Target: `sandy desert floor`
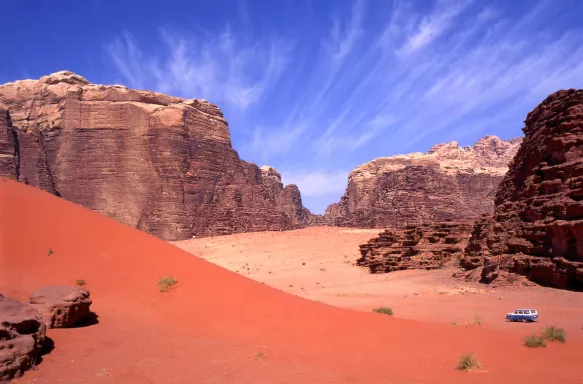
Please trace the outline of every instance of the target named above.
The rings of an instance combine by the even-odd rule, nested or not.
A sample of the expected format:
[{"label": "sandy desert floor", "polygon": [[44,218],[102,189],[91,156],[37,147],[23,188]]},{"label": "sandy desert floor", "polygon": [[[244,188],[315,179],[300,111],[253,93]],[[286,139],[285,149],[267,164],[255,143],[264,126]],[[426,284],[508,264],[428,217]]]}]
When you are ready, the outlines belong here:
[{"label": "sandy desert floor", "polygon": [[[378,275],[370,274],[366,268],[356,266],[355,260],[360,257],[358,246],[376,235],[380,230],[319,227],[285,232],[263,232],[204,238],[173,242],[178,247],[225,268],[292,294],[336,306],[366,311],[382,306],[391,307],[396,317],[429,322],[445,323],[462,326],[479,318],[483,327],[517,331],[532,330],[547,325],[558,325],[565,328],[571,337],[583,339],[583,293],[564,291],[519,283],[515,286],[493,288],[487,285],[468,282],[453,278],[454,266],[442,270],[426,271],[401,271]],[[505,314],[517,308],[532,308],[536,308],[541,316],[539,324],[505,323]]]},{"label": "sandy desert floor", "polygon": [[[205,258],[223,249],[256,260],[247,272],[254,278],[265,272],[264,284],[215,265],[156,238],[34,188],[9,181],[0,183],[0,293],[25,301],[33,290],[44,285],[74,284],[77,279],[86,280],[99,322],[85,327],[48,330],[47,334],[54,342],[54,349],[44,356],[38,367],[13,382],[43,384],[68,383],[217,383],[271,383],[488,383],[495,382],[536,383],[582,383],[583,371],[580,355],[583,343],[570,326],[566,344],[549,343],[548,348],[532,349],[522,346],[522,338],[540,326],[515,324],[504,330],[495,323],[502,314],[494,314],[488,309],[514,307],[521,292],[497,302],[494,294],[440,294],[426,277],[371,276],[343,261],[351,260],[352,244],[369,237],[366,233],[320,236],[326,230],[313,228],[314,247],[309,247],[302,231],[278,234],[267,233],[201,240]],[[571,309],[573,317],[580,316],[580,302],[577,295],[550,291],[546,300],[530,303],[541,306],[541,312],[564,316]],[[475,354],[484,366],[481,371],[470,373],[456,371],[458,359],[465,353]],[[156,285],[161,275],[173,275],[179,283],[167,293],[161,293]],[[449,321],[463,321],[478,312],[483,315],[484,325],[453,326]],[[394,308],[395,316],[372,313],[368,309],[378,303]],[[365,311],[350,310],[299,297],[303,287],[312,298]],[[264,255],[252,257],[260,248],[253,244],[262,237],[274,246],[261,249]],[[328,259],[343,258],[339,263],[320,257],[315,247],[328,251]],[[285,284],[294,294],[270,287]],[[236,249],[235,238],[249,248]],[[279,255],[282,260],[267,261]]]}]

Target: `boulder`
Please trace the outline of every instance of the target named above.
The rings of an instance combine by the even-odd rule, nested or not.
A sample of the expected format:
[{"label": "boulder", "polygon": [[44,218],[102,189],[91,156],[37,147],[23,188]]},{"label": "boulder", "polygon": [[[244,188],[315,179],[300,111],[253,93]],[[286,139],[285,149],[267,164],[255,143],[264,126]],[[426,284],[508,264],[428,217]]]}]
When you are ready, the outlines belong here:
[{"label": "boulder", "polygon": [[48,328],[64,328],[74,326],[83,318],[90,315],[90,306],[92,302],[89,291],[80,287],[68,286],[48,286],[37,289],[30,297],[30,304],[39,310],[42,315],[43,321]]},{"label": "boulder", "polygon": [[40,356],[45,338],[46,327],[42,320],[41,313],[30,305],[11,298],[6,297],[0,294],[0,383],[6,383],[14,378],[22,376],[23,372],[31,368],[37,363]]},{"label": "boulder", "polygon": [[496,190],[521,142],[520,138],[504,141],[495,136],[488,136],[481,139],[471,147],[460,147],[457,142],[435,145],[426,153],[415,153],[379,158],[358,167],[350,173],[346,190],[339,202],[331,205],[327,208],[324,221],[329,225],[365,228],[402,228],[410,224],[440,223],[446,220],[461,221],[474,221],[484,214],[492,214],[494,207],[494,198]]}]

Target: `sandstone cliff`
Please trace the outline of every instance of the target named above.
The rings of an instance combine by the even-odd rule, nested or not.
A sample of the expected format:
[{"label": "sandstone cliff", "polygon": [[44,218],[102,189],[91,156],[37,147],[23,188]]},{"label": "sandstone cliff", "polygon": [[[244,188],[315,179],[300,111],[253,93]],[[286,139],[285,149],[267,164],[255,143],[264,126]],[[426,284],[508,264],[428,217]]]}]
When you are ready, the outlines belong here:
[{"label": "sandstone cliff", "polygon": [[9,114],[6,106],[0,103],[0,175],[10,177],[16,179],[18,176],[19,163],[17,143],[15,132],[13,131]]},{"label": "sandstone cliff", "polygon": [[490,282],[503,273],[512,272],[524,275],[535,282],[560,288],[583,290],[583,90],[562,90],[551,95],[527,115],[524,129],[525,137],[509,170],[497,192],[495,202],[496,206],[494,216],[483,219],[475,226],[471,241],[466,250],[468,255],[461,264],[467,269],[474,269],[483,266],[481,276],[482,282]]},{"label": "sandstone cliff", "polygon": [[433,224],[409,225],[404,229],[396,229],[386,230],[360,247],[361,258],[357,260],[357,265],[368,267],[371,273],[383,273],[408,269],[438,269],[455,257],[461,258],[472,228],[472,223],[445,222]]},{"label": "sandstone cliff", "polygon": [[0,174],[17,177],[19,181],[33,185],[167,240],[182,240],[194,235],[223,234],[250,231],[291,229],[306,226],[312,219],[310,213],[303,207],[299,190],[293,185],[283,186],[278,173],[270,168],[260,169],[254,164],[242,161],[232,147],[227,123],[218,107],[204,100],[179,98],[153,92],[133,90],[122,86],[92,85],[84,78],[66,70],[35,80],[26,80],[0,85],[0,139]]},{"label": "sandstone cliff", "polygon": [[463,221],[475,220],[483,214],[492,212],[494,208],[494,194],[521,142],[520,138],[504,141],[495,136],[488,136],[481,139],[472,147],[461,148],[457,142],[435,145],[426,153],[414,153],[377,159],[356,168],[349,176],[347,188],[339,203],[333,204],[326,209],[325,219],[329,225],[376,228],[403,227],[409,224],[417,224],[441,222],[446,220]]}]

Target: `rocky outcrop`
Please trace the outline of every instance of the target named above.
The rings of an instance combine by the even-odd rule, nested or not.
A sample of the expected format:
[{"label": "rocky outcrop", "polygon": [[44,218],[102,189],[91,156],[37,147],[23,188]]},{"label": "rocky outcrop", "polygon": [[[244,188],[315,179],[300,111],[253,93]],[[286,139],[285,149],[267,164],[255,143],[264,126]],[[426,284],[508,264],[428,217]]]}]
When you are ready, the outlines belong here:
[{"label": "rocky outcrop", "polygon": [[386,230],[360,247],[361,258],[357,260],[357,265],[368,267],[371,273],[383,273],[408,269],[425,269],[429,270],[441,268],[447,262],[455,258],[461,258],[472,228],[472,223],[454,222],[444,222],[435,224],[409,225],[404,229]]},{"label": "rocky outcrop", "polygon": [[404,227],[410,224],[434,223],[446,220],[463,221],[475,220],[485,213],[492,213],[494,208],[494,194],[521,142],[520,138],[504,141],[495,136],[488,136],[481,139],[472,147],[461,148],[457,142],[436,145],[430,149],[428,153],[414,153],[377,159],[356,168],[349,176],[347,189],[339,202],[328,207],[325,216],[326,221],[329,225],[370,228]]},{"label": "rocky outcrop", "polygon": [[18,156],[18,148],[16,135],[12,127],[10,116],[7,107],[0,103],[0,176],[7,176],[17,180],[18,174],[19,163]]},{"label": "rocky outcrop", "polygon": [[42,319],[47,328],[64,328],[76,325],[82,319],[90,315],[90,306],[92,302],[89,291],[79,287],[67,286],[47,286],[37,289],[30,297],[30,304],[42,314]]},{"label": "rocky outcrop", "polygon": [[551,95],[527,115],[524,129],[525,137],[508,172],[497,191],[494,216],[482,219],[475,227],[462,264],[467,269],[482,268],[481,280],[487,283],[497,279],[501,273],[518,273],[537,283],[560,288],[583,290],[583,90],[562,90]]},{"label": "rocky outcrop", "polygon": [[5,109],[0,109],[0,157],[8,159],[10,164],[0,163],[0,175],[14,174],[10,154],[16,153],[18,167],[16,173],[19,180],[114,218],[123,223],[169,240],[187,239],[195,235],[212,235],[251,231],[292,229],[306,226],[311,221],[311,214],[302,206],[299,190],[294,186],[283,187],[276,172],[261,171],[255,164],[242,161],[232,147],[228,125],[218,107],[204,100],[179,98],[153,92],[133,90],[122,86],[108,86],[91,84],[84,78],[66,70],[35,80],[18,81],[0,86],[0,102],[7,106],[11,118],[13,142],[6,128]]},{"label": "rocky outcrop", "polygon": [[6,297],[0,294],[0,383],[8,383],[11,379],[22,376],[25,370],[28,370],[36,364],[41,353],[45,337],[46,328],[44,324],[41,320],[41,315],[38,311],[28,304]]}]

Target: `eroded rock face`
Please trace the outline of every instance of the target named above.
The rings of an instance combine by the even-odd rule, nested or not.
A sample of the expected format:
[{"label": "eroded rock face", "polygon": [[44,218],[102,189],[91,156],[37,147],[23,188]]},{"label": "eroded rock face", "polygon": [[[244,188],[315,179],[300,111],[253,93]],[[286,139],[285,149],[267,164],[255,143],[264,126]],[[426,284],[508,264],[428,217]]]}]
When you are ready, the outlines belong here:
[{"label": "eroded rock face", "polygon": [[40,356],[45,338],[46,326],[41,320],[41,313],[28,304],[4,296],[0,293],[0,383],[8,383],[11,379],[22,376],[25,370],[29,369],[38,362],[38,357]]},{"label": "eroded rock face", "polygon": [[504,141],[495,136],[488,136],[481,139],[472,147],[461,148],[456,142],[436,145],[427,153],[415,153],[376,159],[353,170],[349,176],[347,188],[339,203],[328,206],[325,216],[326,222],[331,225],[368,228],[404,227],[409,224],[438,223],[446,220],[463,221],[475,220],[483,214],[494,212],[494,194],[521,142],[520,138]]},{"label": "eroded rock face", "polygon": [[89,291],[80,287],[66,286],[48,286],[37,289],[30,297],[30,304],[42,314],[42,319],[47,328],[64,328],[74,326],[82,319],[90,314],[90,306],[92,302]]},{"label": "eroded rock face", "polygon": [[[291,229],[305,226],[311,221],[311,214],[302,206],[299,190],[293,185],[284,187],[273,174],[265,173],[254,164],[242,161],[232,147],[227,123],[218,107],[204,100],[179,98],[153,92],[133,90],[122,86],[108,86],[91,84],[84,78],[67,70],[37,79],[18,81],[0,86],[0,102],[7,106],[11,117],[15,143],[8,142],[3,123],[4,110],[0,109],[0,154],[18,151],[18,180],[35,186],[167,240],[182,240],[197,235],[214,235],[250,231]],[[0,164],[0,175],[14,173],[10,165]]]},{"label": "eroded rock face", "polygon": [[0,103],[0,176],[7,176],[17,180],[19,164],[16,135],[12,127],[10,115],[6,106]]},{"label": "eroded rock face", "polygon": [[481,278],[486,283],[495,280],[501,272],[511,272],[525,275],[534,282],[560,288],[583,290],[583,90],[562,90],[551,95],[531,112],[527,116],[523,130],[525,134],[524,140],[506,176],[500,185],[495,199],[496,209],[493,217],[481,220],[475,227],[463,264],[466,269],[483,268]]},{"label": "eroded rock face", "polygon": [[467,243],[472,227],[471,222],[444,222],[434,224],[410,225],[403,229],[386,230],[366,243],[360,246],[361,258],[357,260],[357,265],[368,267],[371,273],[384,273],[398,270],[415,269],[425,269],[429,270],[441,268],[447,262],[455,258],[460,258]]}]

